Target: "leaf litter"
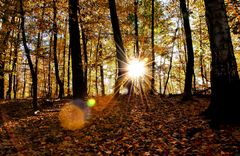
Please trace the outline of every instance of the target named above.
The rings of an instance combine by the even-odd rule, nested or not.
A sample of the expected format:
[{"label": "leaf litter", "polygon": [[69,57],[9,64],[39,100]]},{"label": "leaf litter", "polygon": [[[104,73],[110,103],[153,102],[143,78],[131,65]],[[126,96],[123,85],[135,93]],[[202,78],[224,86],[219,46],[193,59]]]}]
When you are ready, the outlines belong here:
[{"label": "leaf litter", "polygon": [[42,107],[41,111],[36,115],[32,112],[30,100],[23,100],[3,102],[0,103],[0,155],[147,155],[160,155],[164,156],[171,155],[212,155],[216,156],[225,155],[240,155],[240,127],[223,125],[219,130],[214,130],[210,129],[208,122],[199,115],[209,105],[209,98],[194,97],[193,100],[182,102],[180,96],[170,97],[148,96],[147,99],[134,95],[133,97],[121,96],[114,100],[111,96],[99,97],[96,98],[96,106],[91,108],[91,116],[81,129],[73,131],[67,130],[62,127],[58,117],[60,109],[71,100],[65,99],[55,102],[52,107]]}]

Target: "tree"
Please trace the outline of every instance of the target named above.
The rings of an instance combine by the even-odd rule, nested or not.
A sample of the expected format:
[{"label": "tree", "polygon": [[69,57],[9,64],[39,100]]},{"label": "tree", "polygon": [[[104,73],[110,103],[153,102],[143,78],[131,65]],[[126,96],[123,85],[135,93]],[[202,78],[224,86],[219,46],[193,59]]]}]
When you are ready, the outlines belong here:
[{"label": "tree", "polygon": [[194,58],[192,42],[192,38],[190,25],[189,20],[189,13],[186,6],[186,1],[184,0],[180,0],[180,6],[184,22],[184,27],[186,40],[187,46],[187,52],[188,56],[186,70],[185,80],[185,84],[184,91],[183,100],[187,100],[191,98],[192,94],[192,77],[194,73]]},{"label": "tree", "polygon": [[214,123],[217,123],[221,121],[226,121],[230,119],[235,119],[234,120],[239,122],[239,105],[238,101],[240,85],[239,84],[239,77],[237,69],[237,65],[233,49],[228,22],[224,0],[214,0],[216,1],[209,0],[205,0],[206,13],[206,17],[209,35],[212,60],[211,67],[211,100],[210,104],[208,108],[204,113],[204,114],[213,119]]},{"label": "tree", "polygon": [[139,57],[139,42],[138,27],[138,0],[134,0],[134,23],[135,37],[135,47],[136,45],[135,57]]},{"label": "tree", "polygon": [[118,76],[116,82],[114,91],[117,96],[119,93],[119,91],[124,79],[124,75],[126,74],[126,57],[124,48],[123,43],[119,26],[119,22],[116,10],[116,7],[115,0],[109,0],[109,4],[111,19],[112,26],[114,38],[116,49],[116,53],[118,65]]},{"label": "tree", "polygon": [[24,49],[25,49],[25,53],[27,58],[31,73],[32,80],[32,84],[33,92],[32,91],[33,97],[33,109],[36,110],[38,109],[37,102],[37,75],[34,69],[34,68],[31,58],[30,53],[30,49],[28,48],[26,36],[25,31],[25,15],[23,7],[24,7],[23,4],[23,0],[20,0],[20,7],[21,23],[22,38]]},{"label": "tree", "polygon": [[82,60],[82,56],[80,44],[80,32],[78,22],[78,13],[77,15],[78,7],[78,1],[76,0],[69,0],[69,23],[70,41],[70,45],[72,60],[72,80],[73,98],[80,98],[86,96],[87,92],[87,91],[84,86],[85,86],[84,78],[83,65]]},{"label": "tree", "polygon": [[54,14],[53,22],[53,26],[54,40],[53,47],[54,61],[55,73],[56,79],[60,89],[59,88],[59,92],[58,97],[61,98],[63,97],[64,92],[64,88],[63,83],[60,78],[59,73],[58,65],[57,52],[57,32],[58,32],[57,28],[58,30],[57,25],[57,21],[56,17],[57,15],[57,11],[56,0],[53,0],[53,13],[54,11],[53,16]]},{"label": "tree", "polygon": [[152,15],[151,28],[151,40],[152,44],[151,42],[152,54],[152,61],[151,59],[152,65],[152,71],[151,84],[151,88],[150,92],[152,95],[155,91],[155,86],[154,88],[155,81],[155,77],[154,79],[155,73],[155,58],[154,43],[154,11],[155,13],[154,6],[154,0],[152,0],[152,12],[151,17]]},{"label": "tree", "polygon": [[[4,70],[5,62],[4,58],[5,54],[5,49],[7,48],[7,44],[10,36],[11,31],[12,30],[8,28],[9,20],[9,16],[7,12],[7,11],[9,11],[4,9],[3,13],[2,22],[2,28],[0,32],[1,37],[0,40],[0,99],[3,99],[4,97],[4,91],[5,93],[4,86]],[[11,3],[6,1],[4,4],[4,7],[8,8],[10,4],[8,3]],[[15,19],[15,18],[13,18],[11,19],[11,23],[12,25]]]}]

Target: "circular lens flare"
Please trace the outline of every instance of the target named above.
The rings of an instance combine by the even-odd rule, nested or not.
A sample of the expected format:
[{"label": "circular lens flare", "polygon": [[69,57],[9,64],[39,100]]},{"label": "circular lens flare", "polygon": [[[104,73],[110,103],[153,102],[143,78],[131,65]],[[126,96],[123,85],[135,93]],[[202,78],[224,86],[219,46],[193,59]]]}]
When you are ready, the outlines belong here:
[{"label": "circular lens flare", "polygon": [[95,106],[96,102],[95,99],[92,98],[88,100],[87,103],[88,107],[92,107]]},{"label": "circular lens flare", "polygon": [[62,107],[59,113],[59,118],[61,125],[64,129],[71,130],[75,130],[79,129],[83,127],[85,122],[84,119],[84,113],[79,107],[75,105],[70,103],[71,104],[67,104]]},{"label": "circular lens flare", "polygon": [[145,61],[141,61],[136,59],[129,61],[129,63],[127,67],[128,75],[129,77],[137,79],[135,78],[138,78],[144,76],[146,70],[145,67]]}]

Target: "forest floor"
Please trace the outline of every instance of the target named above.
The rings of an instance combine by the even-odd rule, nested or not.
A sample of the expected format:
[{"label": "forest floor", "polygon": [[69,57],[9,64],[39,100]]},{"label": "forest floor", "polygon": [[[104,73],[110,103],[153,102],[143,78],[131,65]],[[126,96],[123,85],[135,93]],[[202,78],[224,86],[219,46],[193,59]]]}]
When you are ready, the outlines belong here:
[{"label": "forest floor", "polygon": [[182,102],[180,96],[168,97],[148,96],[147,100],[137,96],[129,98],[126,96],[121,96],[113,101],[110,96],[96,98],[96,106],[91,108],[91,117],[87,120],[82,128],[78,130],[67,130],[62,127],[59,118],[59,111],[71,100],[65,99],[55,102],[52,107],[42,107],[41,111],[35,115],[33,113],[30,100],[4,101],[0,101],[0,155],[91,155],[157,155],[164,156],[171,155],[212,156],[229,155],[240,156],[240,127],[236,126],[221,125],[219,130],[213,130],[209,128],[208,121],[203,119],[199,114],[209,105],[209,98],[205,97],[194,97],[192,101]]}]

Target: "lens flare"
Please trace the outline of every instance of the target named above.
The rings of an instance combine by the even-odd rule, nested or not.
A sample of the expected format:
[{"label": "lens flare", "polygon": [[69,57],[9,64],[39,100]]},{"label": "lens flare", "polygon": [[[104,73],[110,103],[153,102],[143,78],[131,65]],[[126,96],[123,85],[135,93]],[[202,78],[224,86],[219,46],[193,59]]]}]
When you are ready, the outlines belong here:
[{"label": "lens flare", "polygon": [[65,105],[61,108],[59,115],[59,118],[61,125],[64,129],[70,130],[74,130],[81,129],[84,125],[85,121],[84,120],[84,112],[77,106],[73,104],[69,103]]},{"label": "lens flare", "polygon": [[134,79],[144,76],[146,70],[145,67],[145,61],[141,61],[136,59],[129,61],[129,63],[127,67],[128,75],[130,78],[134,78]]},{"label": "lens flare", "polygon": [[92,107],[95,106],[96,102],[95,99],[92,98],[88,100],[87,103],[88,107]]},{"label": "lens flare", "polygon": [[120,94],[125,95],[127,95],[129,91],[128,88],[125,87],[120,90]]}]

